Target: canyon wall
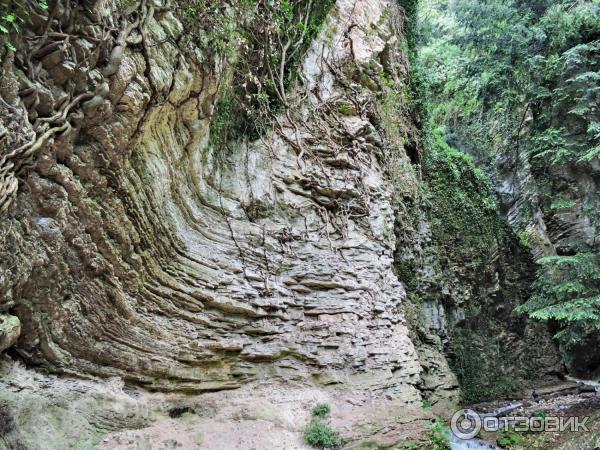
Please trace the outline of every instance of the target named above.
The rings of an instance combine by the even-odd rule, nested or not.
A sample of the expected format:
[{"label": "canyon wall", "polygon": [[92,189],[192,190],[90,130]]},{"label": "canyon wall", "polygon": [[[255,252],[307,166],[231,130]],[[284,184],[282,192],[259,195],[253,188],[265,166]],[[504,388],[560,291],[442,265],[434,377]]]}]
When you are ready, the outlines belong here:
[{"label": "canyon wall", "polygon": [[[152,389],[204,391],[239,387],[242,382],[265,375],[287,379],[314,378],[321,382],[375,389],[418,401],[419,361],[400,310],[406,292],[394,274],[396,191],[415,185],[415,174],[401,142],[389,139],[382,127],[378,94],[390,83],[399,86],[408,75],[406,56],[400,51],[403,19],[396,3],[382,2],[340,2],[335,6],[322,33],[308,50],[302,68],[304,84],[290,95],[295,106],[279,117],[280,129],[253,141],[240,141],[231,154],[220,154],[208,144],[211,119],[227,67],[199,63],[178,45],[185,30],[166,5],[147,3],[127,11],[114,2],[95,2],[86,10],[55,8],[51,31],[69,27],[70,38],[54,31],[30,54],[6,59],[3,78],[12,88],[4,109],[8,129],[26,128],[14,137],[20,144],[48,128],[53,133],[31,157],[31,167],[22,169],[20,186],[2,220],[2,308],[20,319],[22,332],[14,350],[27,361],[54,372],[81,375],[118,376]],[[110,26],[122,29],[111,52],[97,38]],[[360,78],[372,80],[372,85],[358,85]],[[46,119],[53,106],[61,113]],[[25,63],[33,65],[33,80]]]},{"label": "canyon wall", "polygon": [[[299,382],[373,395],[408,405],[419,405],[422,399],[458,401],[458,382],[447,361],[454,349],[449,329],[474,323],[483,315],[467,315],[467,308],[484,308],[486,318],[518,348],[519,358],[501,368],[509,371],[527,361],[527,370],[551,373],[557,364],[548,336],[542,333],[543,345],[531,349],[521,343],[530,333],[524,318],[511,330],[510,309],[526,295],[519,283],[528,278],[526,256],[502,239],[488,242],[493,258],[469,266],[469,252],[446,263],[460,230],[452,228],[445,239],[438,231],[449,225],[441,215],[435,224],[422,194],[435,184],[422,175],[420,124],[412,106],[406,11],[394,0],[337,0],[304,55],[295,84],[288,89],[285,105],[273,114],[268,132],[241,137],[224,149],[211,140],[217,105],[231,79],[231,63],[186,40],[187,31],[167,1],[121,2],[106,0],[67,6],[51,2],[49,12],[33,12],[21,35],[13,37],[16,53],[5,52],[2,64],[2,129],[0,252],[0,348],[38,371],[90,379],[116,379],[150,391],[190,393],[235,389],[256,381]],[[105,431],[148,424],[134,400],[124,397],[118,383],[80,388],[125,404],[120,413],[105,421],[102,406],[89,406],[91,428]],[[8,393],[0,400],[9,412],[38,390],[53,385],[52,398],[69,387],[27,378],[21,366],[4,370]],[[512,253],[519,254],[517,264],[505,275]],[[26,417],[5,419],[23,429]],[[199,30],[209,42],[211,30]],[[471,177],[471,167],[457,177]],[[484,355],[484,367],[495,360]]]}]

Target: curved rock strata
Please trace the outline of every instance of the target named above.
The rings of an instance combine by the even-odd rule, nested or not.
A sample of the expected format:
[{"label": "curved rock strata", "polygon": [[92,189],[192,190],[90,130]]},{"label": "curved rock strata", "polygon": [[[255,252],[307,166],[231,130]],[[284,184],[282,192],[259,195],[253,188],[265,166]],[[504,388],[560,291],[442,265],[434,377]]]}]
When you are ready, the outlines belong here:
[{"label": "curved rock strata", "polygon": [[[32,85],[20,56],[3,74],[16,86],[5,114],[24,121],[31,103],[62,104],[67,97],[79,100],[68,125],[53,133],[38,152],[0,226],[3,243],[0,260],[1,307],[20,318],[23,330],[15,350],[26,360],[55,372],[88,376],[117,376],[153,389],[203,391],[229,389],[261,376],[316,380],[321,383],[373,389],[407,401],[419,400],[420,364],[400,309],[405,293],[393,270],[395,245],[394,218],[404,195],[411,195],[416,178],[405,148],[382,129],[383,108],[377,94],[386,83],[401,85],[409,70],[401,49],[403,16],[395,1],[338,0],[320,34],[309,49],[302,67],[303,87],[293,91],[294,115],[280,115],[282,133],[272,133],[252,142],[240,143],[232,154],[220,154],[209,146],[209,130],[225,67],[195,62],[181,46],[182,23],[159,2],[142,3],[142,12],[129,11],[113,1],[96,1],[63,17],[57,14],[51,30],[70,27],[72,52],[54,54],[49,47],[31,58],[50,90]],[[121,29],[110,50],[97,43],[105,29]],[[24,92],[36,92],[36,100],[24,96]]]}]

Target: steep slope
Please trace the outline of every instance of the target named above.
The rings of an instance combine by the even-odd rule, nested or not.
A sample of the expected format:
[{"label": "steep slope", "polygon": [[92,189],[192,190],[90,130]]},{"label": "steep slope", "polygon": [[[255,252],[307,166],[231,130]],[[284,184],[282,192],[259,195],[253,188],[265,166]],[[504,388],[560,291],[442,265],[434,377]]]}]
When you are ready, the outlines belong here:
[{"label": "steep slope", "polygon": [[[422,199],[412,211],[412,221],[398,227],[399,240],[396,254],[399,276],[405,285],[411,302],[420,348],[435,348],[444,353],[461,386],[463,401],[470,402],[499,397],[529,384],[551,379],[563,371],[557,349],[546,326],[529,320],[513,311],[530,296],[534,272],[533,260],[503,218],[487,177],[475,164],[472,158],[448,146],[439,135],[428,141],[423,163]],[[440,390],[439,383],[446,383],[443,369],[440,374],[436,362],[424,365],[424,385]]]},{"label": "steep slope", "polygon": [[578,2],[513,0],[506,2],[491,0],[483,2],[429,0],[422,3],[423,33],[420,63],[429,70],[425,75],[429,88],[428,105],[433,129],[438,127],[447,142],[474,158],[490,179],[502,213],[519,239],[521,247],[538,262],[531,298],[520,311],[547,322],[560,343],[563,360],[572,372],[588,375],[598,369],[598,296],[600,292],[600,258],[598,254],[598,143],[598,40],[600,36],[600,3],[596,0]]},{"label": "steep slope", "polygon": [[[330,401],[339,411],[331,418],[344,427],[349,441],[373,440],[392,445],[405,437],[403,424],[429,422],[433,414],[420,408],[422,399],[445,405],[457,402],[456,361],[472,364],[464,387],[475,386],[497,361],[498,343],[474,361],[467,357],[486,343],[486,326],[517,351],[515,358],[498,367],[524,379],[523,371],[547,374],[560,369],[548,335],[509,312],[527,296],[530,263],[501,222],[487,185],[472,163],[425,143],[409,61],[412,2],[352,0],[314,2],[189,2],[105,0],[73,3],[57,1],[15,12],[29,18],[3,49],[1,81],[0,240],[0,349],[22,363],[2,360],[1,422],[8,447],[94,448],[106,433],[149,425],[157,414],[162,420],[147,433],[181,430],[170,419],[187,410],[202,418],[197,425],[211,433],[210,417],[230,423],[223,432],[226,439],[236,439],[234,424],[242,420],[275,423],[282,443],[296,441],[313,402]],[[46,442],[34,432],[42,423],[53,440]],[[460,358],[454,358],[460,342],[473,343]],[[531,349],[523,341],[536,332],[540,343]],[[461,229],[477,216],[490,226],[478,231],[479,222]],[[485,379],[482,396],[496,394]],[[473,198],[463,212],[459,200]],[[77,420],[77,434],[65,424]],[[251,406],[253,394],[264,403]]]}]

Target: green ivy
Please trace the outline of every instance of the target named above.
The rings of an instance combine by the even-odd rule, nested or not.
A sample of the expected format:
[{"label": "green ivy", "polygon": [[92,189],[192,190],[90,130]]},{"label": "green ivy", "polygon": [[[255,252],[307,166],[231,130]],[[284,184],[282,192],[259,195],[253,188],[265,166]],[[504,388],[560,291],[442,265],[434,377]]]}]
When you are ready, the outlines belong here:
[{"label": "green ivy", "polygon": [[519,378],[515,374],[504,371],[502,367],[514,367],[515,362],[511,360],[512,354],[506,349],[501,348],[502,343],[489,336],[477,335],[470,330],[459,330],[453,336],[454,358],[450,361],[452,370],[460,380],[462,401],[468,404],[501,397],[519,388],[518,382]]},{"label": "green ivy", "polygon": [[[19,32],[23,24],[28,20],[30,8],[29,3],[23,0],[11,0],[0,5],[0,43],[4,44],[9,51],[17,51],[10,39],[10,34]],[[46,0],[39,0],[34,2],[34,6],[41,10],[48,10],[48,5]]]},{"label": "green ivy", "polygon": [[426,198],[430,206],[430,217],[433,233],[438,243],[446,248],[445,257],[462,262],[472,270],[486,263],[492,249],[490,244],[502,238],[502,224],[488,179],[476,165],[471,157],[449,146],[438,130],[428,145],[424,156],[423,173],[427,187]]}]

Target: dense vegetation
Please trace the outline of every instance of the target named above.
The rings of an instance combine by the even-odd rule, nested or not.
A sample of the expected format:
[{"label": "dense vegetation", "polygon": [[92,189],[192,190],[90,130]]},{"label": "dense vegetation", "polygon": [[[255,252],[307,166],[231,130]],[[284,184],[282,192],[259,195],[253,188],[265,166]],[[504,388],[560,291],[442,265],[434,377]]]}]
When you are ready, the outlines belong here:
[{"label": "dense vegetation", "polygon": [[[600,151],[599,118],[597,107],[600,60],[597,55],[600,47],[600,4],[597,0],[585,1],[506,1],[488,0],[475,2],[463,0],[448,2],[426,1],[423,34],[428,43],[421,53],[421,64],[427,68],[430,111],[435,124],[444,126],[450,140],[462,146],[467,145],[480,156],[489,158],[502,151],[530,150],[533,157],[551,164],[591,161]],[[531,112],[534,116],[534,132],[523,138],[523,132]]]},{"label": "dense vegetation", "polygon": [[600,263],[598,255],[590,252],[580,252],[570,256],[550,256],[538,260],[541,266],[538,278],[535,285],[535,293],[529,301],[517,309],[528,314],[533,318],[541,320],[554,320],[559,322],[562,326],[556,336],[562,343],[565,351],[565,355],[569,360],[573,359],[581,342],[593,345],[600,328]]},{"label": "dense vegetation", "polygon": [[[508,342],[502,339],[501,323],[518,322],[509,310],[495,305],[504,297],[515,305],[523,295],[519,287],[523,278],[521,274],[529,259],[523,252],[515,248],[515,237],[502,218],[488,178],[470,155],[461,152],[446,143],[439,129],[427,136],[422,164],[423,172],[423,190],[426,215],[431,228],[432,239],[435,244],[441,280],[429,280],[417,279],[410,288],[420,302],[441,301],[450,315],[453,308],[463,310],[468,320],[451,331],[451,351],[450,366],[461,382],[463,401],[469,403],[501,396],[513,390],[533,375],[526,362],[520,361]],[[490,298],[490,292],[497,292],[498,298]]]},{"label": "dense vegetation", "polygon": [[187,39],[206,51],[206,56],[229,68],[221,85],[222,89],[211,131],[211,144],[224,150],[230,143],[244,137],[255,139],[267,128],[273,128],[273,113],[284,107],[289,107],[289,91],[293,81],[297,80],[302,58],[309,45],[320,30],[335,0],[317,1],[309,0],[293,1],[247,0],[227,2],[213,2],[206,0],[185,0],[176,4],[176,11],[189,32]]},{"label": "dense vegetation", "polygon": [[[593,342],[600,329],[600,262],[596,237],[600,228],[599,197],[592,186],[598,175],[600,146],[600,0],[511,0],[453,1],[427,0],[420,3],[420,38],[419,67],[427,86],[427,113],[430,128],[451,145],[473,156],[499,189],[503,183],[514,189],[502,206],[507,210],[516,204],[514,186],[525,167],[532,172],[534,182],[532,186],[520,186],[520,190],[535,189],[536,193],[519,202],[511,223],[520,237],[522,245],[541,256],[533,296],[517,311],[529,314],[532,318],[552,322],[567,362],[571,362],[579,346]],[[557,228],[552,248],[544,247],[534,225],[539,217]],[[561,220],[569,214],[583,219],[592,231],[575,233],[561,226]],[[590,180],[584,188],[582,179]]]},{"label": "dense vegetation", "polygon": [[16,50],[9,37],[11,33],[19,32],[22,26],[27,21],[32,10],[48,10],[48,4],[46,0],[37,0],[30,5],[24,0],[11,0],[0,3],[0,44],[4,45],[8,50],[12,51]]}]

